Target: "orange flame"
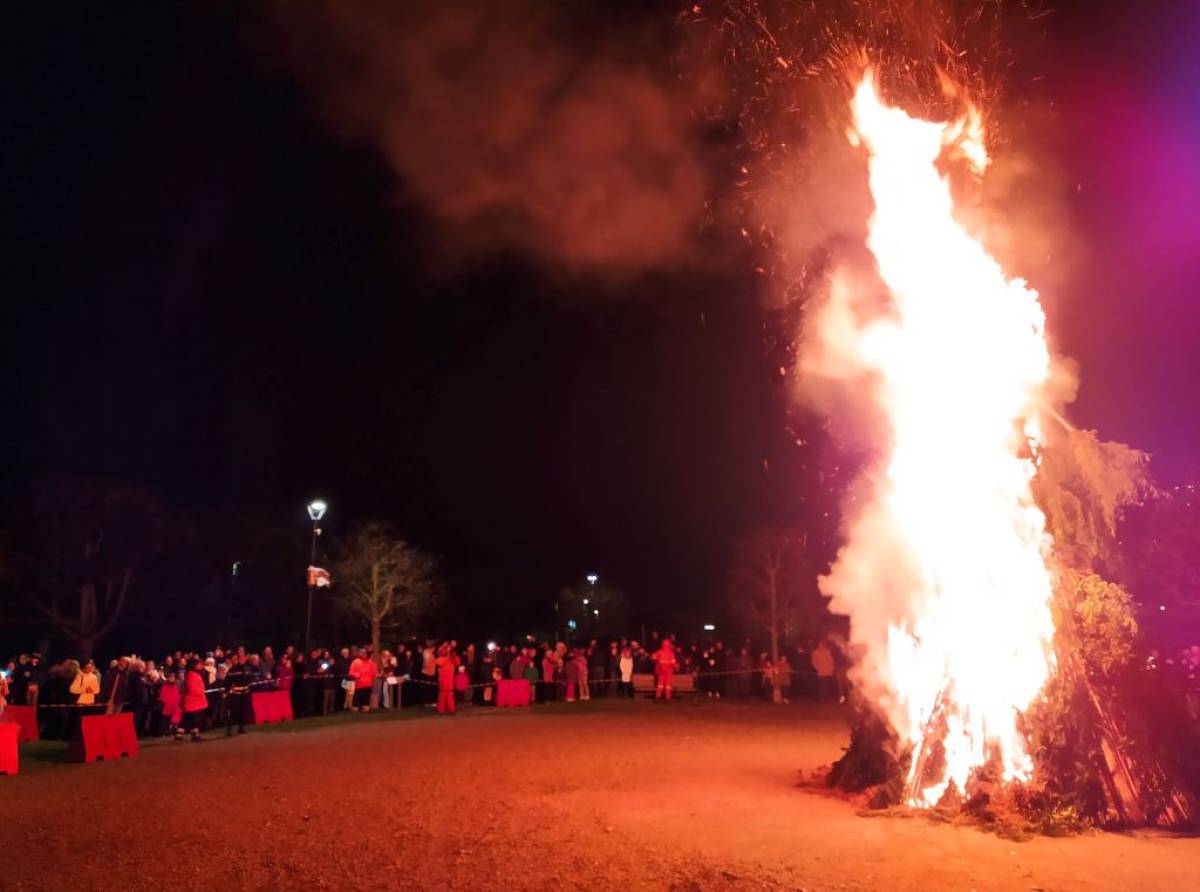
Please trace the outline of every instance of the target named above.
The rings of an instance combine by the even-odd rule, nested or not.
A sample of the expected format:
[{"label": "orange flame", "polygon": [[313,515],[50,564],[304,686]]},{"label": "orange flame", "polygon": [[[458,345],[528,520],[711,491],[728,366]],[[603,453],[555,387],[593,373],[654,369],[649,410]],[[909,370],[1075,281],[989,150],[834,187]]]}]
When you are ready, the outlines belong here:
[{"label": "orange flame", "polygon": [[973,109],[959,122],[922,121],[882,102],[869,70],[854,93],[852,141],[868,153],[869,184],[874,206],[866,239],[891,305],[863,323],[846,308],[862,295],[848,275],[835,275],[827,309],[818,326],[823,349],[871,378],[871,402],[888,422],[884,461],[869,483],[867,503],[851,521],[846,544],[822,586],[834,609],[851,616],[851,637],[864,657],[856,671],[864,692],[882,704],[899,736],[919,751],[934,719],[944,723],[945,770],[914,778],[913,806],[934,805],[952,781],[962,792],[972,771],[998,753],[1004,780],[1027,779],[1033,769],[1017,719],[1043,687],[1053,667],[1049,538],[1030,489],[1040,437],[1036,415],[1051,369],[1039,296],[1020,279],[1012,279],[955,218],[951,187],[935,164],[948,148],[981,173],[987,164],[981,117]]}]

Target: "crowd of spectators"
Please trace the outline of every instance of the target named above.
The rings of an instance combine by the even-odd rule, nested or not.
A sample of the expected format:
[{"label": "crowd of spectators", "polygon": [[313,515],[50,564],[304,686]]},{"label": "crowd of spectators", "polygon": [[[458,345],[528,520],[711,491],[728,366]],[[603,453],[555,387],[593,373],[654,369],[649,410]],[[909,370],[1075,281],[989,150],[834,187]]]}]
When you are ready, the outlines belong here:
[{"label": "crowd of spectators", "polygon": [[[761,698],[787,701],[796,696],[826,699],[845,696],[835,649],[822,642],[811,648],[785,648],[774,663],[766,652],[753,652],[748,641],[732,648],[719,641],[684,644],[653,632],[644,644],[628,638],[593,640],[572,645],[549,641],[459,646],[457,641],[410,640],[375,655],[367,645],[304,651],[290,644],[277,654],[269,645],[257,651],[217,646],[205,653],[177,651],[154,661],[130,654],[112,659],[101,670],[93,660],[66,659],[47,666],[37,652],[13,657],[0,674],[0,701],[36,707],[43,737],[69,738],[81,714],[130,712],[139,735],[199,739],[202,730],[223,728],[226,734],[244,733],[250,717],[251,693],[266,691],[288,691],[296,718],[417,706],[431,706],[446,714],[466,705],[494,705],[499,680],[524,679],[530,684],[533,702],[577,702],[602,697],[634,696],[634,676],[657,676],[662,695],[662,670],[693,676],[695,691],[709,698]],[[670,677],[666,678],[665,695],[670,699]]]}]

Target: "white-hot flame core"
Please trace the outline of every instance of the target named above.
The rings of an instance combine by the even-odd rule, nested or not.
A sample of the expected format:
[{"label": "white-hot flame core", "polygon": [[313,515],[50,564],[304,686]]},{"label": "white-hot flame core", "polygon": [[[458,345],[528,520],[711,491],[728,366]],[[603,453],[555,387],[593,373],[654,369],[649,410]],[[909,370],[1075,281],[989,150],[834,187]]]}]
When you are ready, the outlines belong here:
[{"label": "white-hot flame core", "polygon": [[869,71],[853,96],[854,135],[869,154],[869,186],[875,204],[867,241],[892,304],[882,315],[849,325],[845,304],[856,297],[845,276],[836,276],[820,334],[824,350],[870,374],[872,398],[889,427],[883,463],[872,475],[866,504],[849,525],[848,541],[822,585],[836,609],[851,616],[851,637],[863,653],[858,680],[882,703],[899,735],[918,749],[936,711],[946,722],[944,777],[930,777],[912,804],[933,805],[952,780],[962,792],[970,773],[998,749],[1005,780],[1028,778],[1032,766],[1016,721],[1045,684],[1052,667],[1051,576],[1046,563],[1049,545],[1043,516],[1030,494],[1039,435],[1034,415],[1051,369],[1038,294],[1018,279],[1009,279],[994,258],[956,221],[950,185],[935,163],[950,144],[980,172],[987,165],[978,115],[951,124],[923,121],[882,102]]}]

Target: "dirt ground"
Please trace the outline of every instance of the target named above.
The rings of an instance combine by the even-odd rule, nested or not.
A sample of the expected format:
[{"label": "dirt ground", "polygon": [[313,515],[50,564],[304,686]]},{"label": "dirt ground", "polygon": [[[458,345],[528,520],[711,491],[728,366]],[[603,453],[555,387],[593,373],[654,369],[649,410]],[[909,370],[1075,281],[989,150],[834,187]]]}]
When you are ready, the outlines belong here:
[{"label": "dirt ground", "polygon": [[1013,843],[971,828],[938,825],[924,818],[860,818],[850,805],[798,789],[798,772],[833,760],[846,739],[845,721],[835,707],[591,702],[520,710],[470,710],[454,718],[358,716],[258,729],[240,738],[147,745],[138,758],[113,764],[65,765],[31,761],[20,776],[0,779],[4,818],[0,890],[249,889],[522,889],[1089,890],[1183,890],[1200,888],[1200,839],[1098,835]]}]

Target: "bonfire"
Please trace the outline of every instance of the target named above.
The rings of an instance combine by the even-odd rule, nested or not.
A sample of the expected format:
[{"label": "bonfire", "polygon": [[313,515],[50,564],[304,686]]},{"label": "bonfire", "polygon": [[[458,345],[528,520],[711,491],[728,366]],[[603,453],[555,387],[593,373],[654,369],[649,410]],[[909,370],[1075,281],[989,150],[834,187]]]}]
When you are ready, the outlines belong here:
[{"label": "bonfire", "polygon": [[[857,481],[843,548],[820,586],[835,612],[848,615],[859,713],[850,749],[828,774],[830,784],[862,794],[872,806],[968,811],[994,821],[1002,810],[1044,829],[1101,824],[1177,826],[1195,819],[1195,799],[1175,778],[1169,755],[1128,741],[1149,735],[1119,680],[1132,659],[1135,627],[1128,593],[1094,573],[1095,557],[1074,527],[1114,528],[1120,509],[1148,491],[1144,455],[1072,428],[1055,404],[1057,364],[1047,343],[1045,317],[1036,290],[1004,270],[957,208],[951,175],[977,179],[989,166],[983,116],[958,89],[944,84],[961,113],[949,121],[923,120],[884,100],[875,72],[868,69],[852,92],[849,139],[865,158],[873,207],[865,239],[871,262],[833,268],[826,298],[809,321],[821,367],[855,383],[858,404],[877,431],[876,456]],[[1112,491],[1089,503],[1088,488],[1098,475]]]}]

